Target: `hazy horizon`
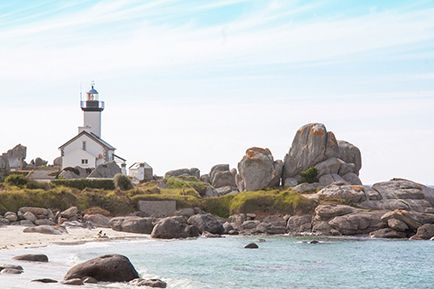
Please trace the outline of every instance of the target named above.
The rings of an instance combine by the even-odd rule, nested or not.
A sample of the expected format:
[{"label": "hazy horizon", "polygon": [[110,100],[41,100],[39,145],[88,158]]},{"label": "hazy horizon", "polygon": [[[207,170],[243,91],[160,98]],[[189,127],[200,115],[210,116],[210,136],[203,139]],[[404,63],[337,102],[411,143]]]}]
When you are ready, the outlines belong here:
[{"label": "hazy horizon", "polygon": [[117,154],[127,159],[129,165],[136,161],[147,161],[160,176],[167,170],[185,167],[199,167],[204,174],[216,163],[228,163],[234,168],[250,146],[269,147],[275,159],[283,159],[290,147],[297,129],[306,123],[321,122],[339,138],[360,147],[362,154],[361,180],[368,184],[396,177],[406,178],[426,184],[434,184],[434,129],[433,125],[434,97],[434,5],[428,1],[362,1],[324,1],[319,3],[307,1],[253,1],[229,0],[210,3],[199,1],[84,1],[71,2],[45,1],[0,3],[0,64],[1,107],[0,112],[0,154],[20,143],[28,147],[28,161],[39,156],[50,162],[60,154],[58,147],[76,135],[78,126],[82,125],[82,113],[79,107],[80,86],[84,93],[93,79],[106,105],[103,115],[102,138],[117,148]]}]

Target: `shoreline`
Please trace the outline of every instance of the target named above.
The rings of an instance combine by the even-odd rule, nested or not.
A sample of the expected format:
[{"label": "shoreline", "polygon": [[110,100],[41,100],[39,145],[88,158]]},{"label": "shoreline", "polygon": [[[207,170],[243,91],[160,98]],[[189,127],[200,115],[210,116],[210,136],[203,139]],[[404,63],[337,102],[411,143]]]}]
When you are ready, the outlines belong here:
[{"label": "shoreline", "polygon": [[[109,228],[97,228],[93,229],[83,228],[69,228],[67,234],[55,235],[36,233],[24,233],[23,230],[26,226],[5,226],[0,228],[0,251],[24,248],[28,249],[46,247],[50,245],[59,245],[70,246],[93,242],[104,242],[120,240],[150,239],[149,235],[124,232],[116,231]],[[107,238],[99,238],[97,234],[101,231],[106,234]]]}]

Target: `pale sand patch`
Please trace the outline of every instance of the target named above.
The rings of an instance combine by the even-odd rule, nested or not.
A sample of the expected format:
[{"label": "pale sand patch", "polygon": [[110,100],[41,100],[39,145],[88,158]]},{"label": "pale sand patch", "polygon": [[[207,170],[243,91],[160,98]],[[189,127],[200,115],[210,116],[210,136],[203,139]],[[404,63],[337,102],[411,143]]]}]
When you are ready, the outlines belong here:
[{"label": "pale sand patch", "polygon": [[[83,228],[78,228],[68,229],[68,234],[56,235],[52,235],[36,233],[23,233],[24,226],[5,226],[0,228],[0,250],[28,247],[43,247],[53,243],[66,245],[79,244],[85,242],[102,241],[106,241],[124,239],[136,239],[140,238],[145,239],[149,238],[149,235],[121,232],[106,228],[87,229]],[[107,238],[98,238],[98,231],[106,234]]]}]

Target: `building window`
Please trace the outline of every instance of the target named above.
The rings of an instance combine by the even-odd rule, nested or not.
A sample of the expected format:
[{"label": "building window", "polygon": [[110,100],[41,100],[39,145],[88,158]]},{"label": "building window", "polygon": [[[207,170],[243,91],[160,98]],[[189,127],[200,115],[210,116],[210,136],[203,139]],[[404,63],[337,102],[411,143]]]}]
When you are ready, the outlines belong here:
[{"label": "building window", "polygon": [[85,140],[84,142],[83,140],[82,145],[82,150],[86,151],[86,145],[87,145]]},{"label": "building window", "polygon": [[87,165],[88,163],[88,159],[82,159],[81,162],[83,165]]}]

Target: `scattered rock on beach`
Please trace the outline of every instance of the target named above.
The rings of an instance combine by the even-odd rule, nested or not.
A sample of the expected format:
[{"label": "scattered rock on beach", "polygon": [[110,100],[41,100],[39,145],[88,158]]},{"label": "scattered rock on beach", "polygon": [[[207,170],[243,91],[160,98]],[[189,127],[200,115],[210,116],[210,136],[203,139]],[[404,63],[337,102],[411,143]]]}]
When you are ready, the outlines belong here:
[{"label": "scattered rock on beach", "polygon": [[42,226],[30,227],[26,228],[22,231],[25,233],[38,233],[42,234],[59,235],[66,233],[67,233],[66,229],[62,227],[57,227],[46,225],[40,225]]},{"label": "scattered rock on beach", "polygon": [[168,239],[185,238],[189,237],[189,231],[187,222],[185,218],[180,216],[170,217],[164,218],[158,221],[154,227],[152,231],[151,236],[153,238]]},{"label": "scattered rock on beach", "polygon": [[106,255],[92,259],[80,264],[76,265],[69,270],[65,276],[64,280],[69,280],[78,278],[81,282],[85,277],[91,277],[100,282],[128,282],[139,277],[137,272],[127,257],[115,254],[113,255]]},{"label": "scattered rock on beach", "polygon": [[149,234],[151,233],[154,226],[153,224],[154,218],[148,217],[126,216],[128,217],[118,217],[112,218],[109,222],[109,224],[113,230],[120,231],[128,232],[132,233]]},{"label": "scattered rock on beach", "polygon": [[26,255],[22,255],[13,257],[14,260],[26,261],[33,262],[48,262],[48,258],[46,255],[42,254],[24,254]]},{"label": "scattered rock on beach", "polygon": [[35,279],[30,282],[48,283],[58,283],[58,281],[51,279],[47,278],[43,278],[41,279]]},{"label": "scattered rock on beach", "polygon": [[207,213],[205,214],[199,214],[191,216],[188,220],[189,224],[197,226],[202,232],[208,232],[214,234],[219,234],[219,235],[224,233],[224,229],[222,225],[217,219],[214,215]]},{"label": "scattered rock on beach", "polygon": [[86,221],[89,222],[95,226],[95,227],[110,228],[110,223],[109,225],[110,220],[111,219],[101,214],[87,214],[82,218]]}]

